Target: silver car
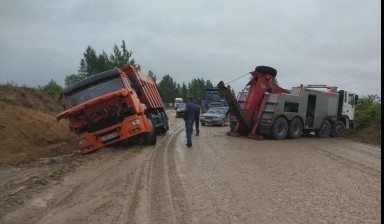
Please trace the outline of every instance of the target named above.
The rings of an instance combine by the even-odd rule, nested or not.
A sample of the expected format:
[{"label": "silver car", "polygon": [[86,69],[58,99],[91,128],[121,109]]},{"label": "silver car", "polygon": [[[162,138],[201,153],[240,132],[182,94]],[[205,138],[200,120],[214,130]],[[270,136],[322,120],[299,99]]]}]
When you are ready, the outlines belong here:
[{"label": "silver car", "polygon": [[229,121],[229,116],[227,115],[228,109],[228,107],[212,107],[206,112],[202,114],[201,113],[200,120],[202,126],[203,124],[203,126],[207,124],[214,125],[219,125],[223,126],[227,124]]}]

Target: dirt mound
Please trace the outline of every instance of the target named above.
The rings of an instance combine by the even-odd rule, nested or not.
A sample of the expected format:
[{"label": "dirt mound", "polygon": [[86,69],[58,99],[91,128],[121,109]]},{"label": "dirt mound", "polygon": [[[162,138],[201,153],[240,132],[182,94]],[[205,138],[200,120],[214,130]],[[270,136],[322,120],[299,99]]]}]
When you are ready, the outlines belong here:
[{"label": "dirt mound", "polygon": [[0,164],[14,164],[32,161],[38,158],[56,156],[63,154],[72,153],[76,148],[74,142],[75,136],[69,132],[68,123],[66,120],[58,122],[56,120],[55,115],[64,109],[60,105],[60,103],[56,96],[49,94],[45,94],[33,89],[2,86],[0,88],[0,137],[1,141],[0,148]]},{"label": "dirt mound", "polygon": [[0,101],[9,104],[9,105],[20,106],[32,109],[53,115],[55,115],[64,109],[62,105],[63,103],[55,94],[43,93],[35,89],[30,88],[26,87],[16,87],[8,85],[0,86]]},{"label": "dirt mound", "polygon": [[381,145],[381,123],[373,123],[367,127],[357,131],[353,131],[349,133],[346,134],[346,138],[358,141],[375,145]]}]

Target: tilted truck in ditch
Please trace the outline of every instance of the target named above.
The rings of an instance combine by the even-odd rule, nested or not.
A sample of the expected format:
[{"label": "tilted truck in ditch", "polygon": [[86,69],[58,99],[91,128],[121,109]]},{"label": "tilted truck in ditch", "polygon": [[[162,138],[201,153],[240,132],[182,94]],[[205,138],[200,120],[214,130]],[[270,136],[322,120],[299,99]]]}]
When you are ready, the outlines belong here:
[{"label": "tilted truck in ditch", "polygon": [[244,102],[241,106],[225,86],[223,82],[218,83],[218,87],[221,95],[226,98],[227,102],[237,121],[236,126],[227,134],[232,136],[243,135],[248,135],[248,137],[261,140],[263,136],[270,136],[275,139],[294,138],[298,138],[304,133],[314,132],[320,137],[326,137],[331,136],[338,137],[344,135],[345,130],[354,126],[354,108],[358,101],[358,95],[344,90],[337,91],[337,87],[333,87],[324,85],[312,85],[293,87],[290,91],[282,88],[275,84],[271,83],[272,78],[276,77],[277,71],[271,67],[265,66],[257,66],[254,72],[250,72],[252,78],[249,84],[249,91]]},{"label": "tilted truck in ditch", "polygon": [[156,144],[156,135],[167,132],[169,128],[168,123],[168,118],[165,112],[163,103],[155,84],[152,78],[135,70],[133,66],[129,65],[113,69],[100,73],[78,82],[64,89],[63,94],[66,104],[66,110],[57,116],[58,121],[63,118],[68,118],[70,129],[76,134],[82,153],[89,153],[111,144],[125,140],[135,138],[139,138],[146,144],[152,145]]}]

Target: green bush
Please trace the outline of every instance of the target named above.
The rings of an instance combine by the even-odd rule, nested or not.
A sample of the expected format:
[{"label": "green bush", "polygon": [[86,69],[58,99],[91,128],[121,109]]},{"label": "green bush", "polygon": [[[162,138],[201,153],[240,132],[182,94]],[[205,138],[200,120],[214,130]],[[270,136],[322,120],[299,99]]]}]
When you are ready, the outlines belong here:
[{"label": "green bush", "polygon": [[369,95],[360,98],[358,104],[356,105],[355,112],[355,125],[356,129],[360,129],[365,127],[375,122],[381,122],[381,101],[379,96],[375,95]]},{"label": "green bush", "polygon": [[38,86],[38,90],[40,90],[42,92],[49,93],[60,94],[63,90],[63,88],[59,85],[52,79],[51,80],[48,84],[47,84],[43,86]]}]

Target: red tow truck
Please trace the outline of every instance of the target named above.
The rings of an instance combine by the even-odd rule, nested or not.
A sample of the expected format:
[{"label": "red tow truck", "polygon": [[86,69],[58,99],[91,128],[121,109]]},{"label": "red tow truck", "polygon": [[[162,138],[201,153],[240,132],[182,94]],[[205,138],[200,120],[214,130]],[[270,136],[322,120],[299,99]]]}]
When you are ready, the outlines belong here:
[{"label": "red tow truck", "polygon": [[246,135],[250,138],[260,140],[266,135],[278,140],[288,138],[298,138],[303,134],[307,134],[313,132],[318,136],[323,138],[331,136],[336,137],[343,136],[346,129],[354,127],[354,108],[358,101],[358,95],[349,91],[341,90],[337,91],[337,87],[325,85],[301,85],[294,87],[290,90],[285,89],[271,82],[272,78],[276,77],[277,71],[273,68],[266,66],[257,66],[254,71],[250,72],[252,78],[249,83],[249,91],[246,96],[244,103],[240,104],[222,82],[217,85],[220,90],[220,95],[226,98],[230,109],[236,119],[236,124],[228,134],[232,136]]}]

